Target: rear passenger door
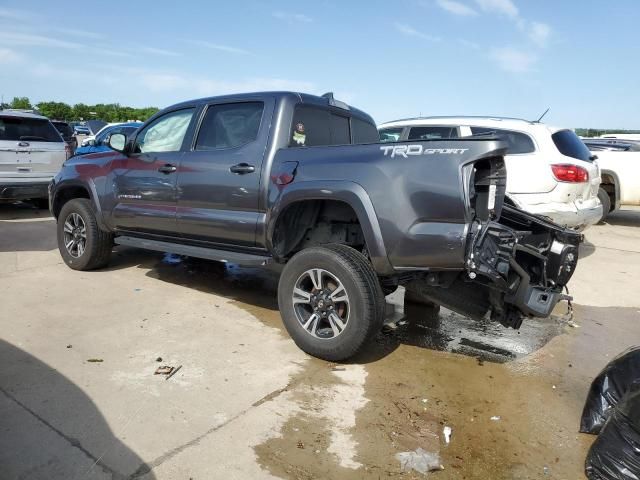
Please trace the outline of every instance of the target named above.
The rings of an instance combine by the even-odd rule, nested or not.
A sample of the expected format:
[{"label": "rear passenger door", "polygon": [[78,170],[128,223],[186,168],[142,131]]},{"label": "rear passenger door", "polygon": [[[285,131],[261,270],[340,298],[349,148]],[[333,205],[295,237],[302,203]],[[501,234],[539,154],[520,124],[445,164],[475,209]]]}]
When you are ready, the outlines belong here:
[{"label": "rear passenger door", "polygon": [[178,177],[178,191],[177,214],[178,229],[182,237],[192,240],[221,244],[243,245],[249,247],[255,246],[257,220],[260,214],[259,195],[262,168],[275,102],[271,97],[256,101],[214,103],[207,105],[200,120],[200,125],[190,149],[184,155]]}]

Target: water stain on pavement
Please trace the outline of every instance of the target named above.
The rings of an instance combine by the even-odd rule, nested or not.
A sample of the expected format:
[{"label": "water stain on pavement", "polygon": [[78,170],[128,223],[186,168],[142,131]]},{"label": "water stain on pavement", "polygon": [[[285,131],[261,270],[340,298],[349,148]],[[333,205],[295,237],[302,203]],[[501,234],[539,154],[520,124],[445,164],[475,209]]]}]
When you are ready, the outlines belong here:
[{"label": "water stain on pavement", "polygon": [[[579,416],[591,380],[605,363],[640,337],[640,312],[635,308],[605,308],[576,306],[576,320],[582,328],[571,328],[557,318],[526,321],[518,332],[493,323],[477,322],[443,309],[439,314],[415,305],[402,312],[402,303],[392,296],[390,300],[407,320],[407,324],[389,333],[381,333],[369,350],[348,364],[336,365],[310,358],[304,369],[291,380],[287,393],[298,405],[297,413],[288,418],[278,434],[254,447],[260,466],[278,477],[296,479],[329,478],[355,479],[388,477],[423,478],[415,472],[401,472],[395,453],[421,448],[439,452],[445,469],[432,475],[445,479],[474,478],[509,479],[562,478],[583,478],[583,461],[593,437],[578,433]],[[156,255],[144,266],[152,277],[226,297],[264,323],[278,329],[285,335],[277,308],[276,295],[278,272],[189,259],[162,264]],[[356,384],[338,375],[355,368],[364,369],[366,380]],[[449,426],[453,431],[450,445],[443,442],[442,427]],[[353,415],[354,423],[337,423],[334,417]],[[338,445],[346,445],[347,454],[341,456]],[[279,402],[278,395],[268,401]]]}]

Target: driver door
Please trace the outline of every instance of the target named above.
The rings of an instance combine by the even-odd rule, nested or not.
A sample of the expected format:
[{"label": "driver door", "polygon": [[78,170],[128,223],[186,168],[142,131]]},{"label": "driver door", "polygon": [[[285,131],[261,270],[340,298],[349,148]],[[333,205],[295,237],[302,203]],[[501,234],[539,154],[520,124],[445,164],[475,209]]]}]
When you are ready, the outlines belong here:
[{"label": "driver door", "polygon": [[176,181],[184,150],[183,146],[188,143],[193,127],[196,107],[168,112],[147,125],[138,133],[128,154],[115,162],[113,170],[114,206],[111,216],[111,220],[115,229],[152,234],[176,234],[176,216],[177,194]]}]

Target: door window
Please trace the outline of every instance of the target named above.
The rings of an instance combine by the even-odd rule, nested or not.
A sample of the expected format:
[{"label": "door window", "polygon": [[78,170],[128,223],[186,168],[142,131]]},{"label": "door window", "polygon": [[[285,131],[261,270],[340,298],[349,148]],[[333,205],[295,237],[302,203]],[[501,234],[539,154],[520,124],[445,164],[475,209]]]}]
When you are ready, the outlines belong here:
[{"label": "door window", "polygon": [[410,129],[408,140],[424,140],[447,139],[458,138],[457,128],[449,126],[422,126],[420,127],[414,127]]},{"label": "door window", "polygon": [[209,106],[202,122],[195,146],[195,150],[212,150],[238,147],[253,141],[257,138],[264,107],[263,102],[248,102],[244,103],[235,103]]},{"label": "door window", "polygon": [[180,151],[182,144],[195,109],[191,108],[182,110],[171,112],[157,119],[143,129],[137,137],[135,143],[133,153],[163,152],[175,152]]},{"label": "door window", "polygon": [[353,142],[356,144],[363,144],[378,143],[378,133],[375,124],[365,121],[355,117],[351,117],[351,127],[353,138]]},{"label": "door window", "polygon": [[472,135],[476,136],[480,135],[495,136],[506,142],[508,147],[507,154],[520,154],[531,153],[535,151],[535,147],[532,139],[526,134],[518,132],[507,130],[482,127],[472,127],[471,128]]}]

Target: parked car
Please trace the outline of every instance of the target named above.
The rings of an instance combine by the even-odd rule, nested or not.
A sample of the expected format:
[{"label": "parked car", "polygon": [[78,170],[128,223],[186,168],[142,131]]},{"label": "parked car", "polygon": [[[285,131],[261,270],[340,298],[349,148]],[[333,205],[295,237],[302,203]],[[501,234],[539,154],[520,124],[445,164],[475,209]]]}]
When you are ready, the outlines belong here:
[{"label": "parked car", "polygon": [[[607,215],[623,206],[640,206],[640,151],[630,149],[626,150],[600,150],[589,143],[588,145],[592,152],[597,155],[601,171],[602,181],[598,194],[603,207],[603,221]],[[611,145],[614,149],[616,145]]]},{"label": "parked car", "polygon": [[492,138],[428,140],[380,144],[375,124],[369,115],[327,95],[320,97],[296,93],[278,92],[213,97],[180,103],[153,115],[129,140],[122,134],[110,135],[111,152],[72,157],[51,184],[50,197],[62,258],[71,269],[88,271],[108,264],[113,243],[183,255],[256,266],[275,262],[283,265],[278,290],[279,309],[285,326],[297,345],[308,353],[334,362],[356,355],[381,329],[385,320],[385,294],[401,283],[432,301],[479,319],[487,317],[517,329],[525,317],[547,317],[563,296],[562,290],[575,270],[581,234],[504,204],[506,177],[503,142]]},{"label": "parked car", "polygon": [[50,182],[67,158],[69,153],[65,142],[58,131],[46,117],[30,113],[0,110],[0,200],[30,200],[43,208],[48,207],[48,198],[47,187]]},{"label": "parked car", "polygon": [[504,140],[508,148],[505,157],[508,172],[507,189],[508,200],[525,211],[545,217],[560,225],[581,230],[599,221],[602,216],[602,206],[597,196],[601,179],[598,165],[593,156],[573,131],[551,127],[541,123],[517,119],[481,117],[428,117],[393,121],[379,126],[381,141],[404,141],[452,139],[471,137],[495,136]]},{"label": "parked car", "polygon": [[88,127],[87,127],[83,125],[77,125],[75,126],[74,127],[74,134],[77,135],[91,135],[91,132]]},{"label": "parked car", "polygon": [[68,156],[72,156],[75,152],[77,147],[77,140],[74,134],[74,130],[67,122],[52,120],[51,122],[54,126],[60,133],[62,137],[67,144],[69,148]]},{"label": "parked car", "polygon": [[138,122],[132,122],[124,124],[116,124],[103,128],[95,137],[87,141],[83,141],[83,145],[76,150],[76,155],[84,155],[90,153],[96,153],[110,150],[109,144],[109,140],[112,134],[119,133],[123,134],[127,137],[137,130],[142,124]]},{"label": "parked car", "polygon": [[594,138],[582,138],[583,141],[591,151],[633,151],[640,152],[640,141]]}]

